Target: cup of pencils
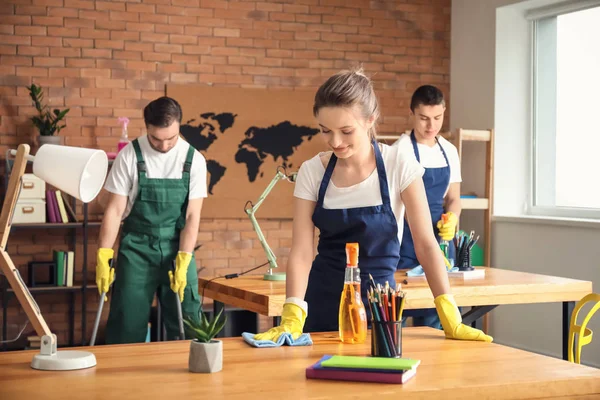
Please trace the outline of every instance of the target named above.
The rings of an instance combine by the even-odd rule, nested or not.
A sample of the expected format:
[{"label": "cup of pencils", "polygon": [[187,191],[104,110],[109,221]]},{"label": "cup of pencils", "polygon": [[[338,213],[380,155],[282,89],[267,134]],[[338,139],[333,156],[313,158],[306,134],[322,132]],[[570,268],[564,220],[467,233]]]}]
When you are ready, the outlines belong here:
[{"label": "cup of pencils", "polygon": [[384,287],[380,284],[375,285],[371,277],[371,286],[368,293],[368,300],[371,317],[371,355],[375,357],[387,357],[398,358],[402,356],[402,316],[405,300],[405,292],[391,288],[387,281]]},{"label": "cup of pencils", "polygon": [[457,234],[454,240],[455,245],[456,249],[456,265],[460,271],[469,271],[474,269],[471,263],[471,250],[477,241],[478,241],[479,237],[474,238],[474,231],[471,231],[469,235],[463,234]]}]

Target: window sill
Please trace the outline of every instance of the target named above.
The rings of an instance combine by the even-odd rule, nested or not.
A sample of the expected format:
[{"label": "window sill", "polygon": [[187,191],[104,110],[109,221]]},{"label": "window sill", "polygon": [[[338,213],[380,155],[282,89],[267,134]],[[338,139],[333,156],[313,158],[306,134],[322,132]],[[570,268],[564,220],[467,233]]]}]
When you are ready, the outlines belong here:
[{"label": "window sill", "polygon": [[600,228],[600,220],[596,219],[567,218],[563,217],[537,216],[531,215],[509,216],[499,216],[501,215],[492,217],[494,222],[530,223],[535,224],[572,227],[594,228],[596,229]]}]

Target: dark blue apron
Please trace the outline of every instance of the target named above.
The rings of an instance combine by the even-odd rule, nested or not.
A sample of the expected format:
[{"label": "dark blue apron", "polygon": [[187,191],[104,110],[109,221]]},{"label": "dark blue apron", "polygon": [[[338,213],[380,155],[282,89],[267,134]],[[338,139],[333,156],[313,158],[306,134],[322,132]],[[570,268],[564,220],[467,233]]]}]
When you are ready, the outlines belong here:
[{"label": "dark blue apron", "polygon": [[[437,223],[444,212],[444,196],[449,186],[450,176],[450,165],[445,152],[436,137],[436,141],[441,150],[448,166],[435,168],[426,168],[423,177],[424,185],[429,206],[431,218],[435,235],[438,241],[442,239],[438,236],[439,231],[437,227]],[[415,267],[420,264],[416,256],[413,239],[407,220],[405,218],[400,255],[400,261],[398,265],[398,269],[410,269]],[[413,131],[410,137],[416,158],[420,163],[420,157],[416,140]],[[454,258],[453,253],[454,253],[453,242],[450,241],[449,252],[450,250],[450,258]]]},{"label": "dark blue apron", "polygon": [[[449,187],[450,177],[450,165],[445,151],[436,137],[436,141],[446,161],[447,166],[434,168],[426,168],[423,176],[423,180],[430,211],[431,218],[436,239],[441,240],[438,235],[439,231],[437,227],[437,223],[444,212],[444,195]],[[398,265],[398,269],[410,269],[420,265],[416,255],[412,235],[407,221],[405,218],[400,255],[400,261]],[[421,316],[426,312],[435,314],[435,309],[429,310],[406,310],[404,316]],[[420,162],[420,157],[414,131],[412,131],[410,137],[413,148],[417,161]],[[449,258],[454,258],[455,251],[453,241],[449,241]]]},{"label": "dark blue apron", "polygon": [[320,231],[318,254],[312,264],[305,299],[308,304],[308,314],[304,330],[305,332],[338,331],[338,322],[340,299],[344,284],[346,263],[345,244],[351,242],[359,242],[359,262],[362,299],[368,312],[366,293],[369,286],[369,273],[373,276],[375,282],[384,285],[387,280],[390,286],[395,288],[394,273],[399,260],[400,246],[398,239],[398,226],[391,205],[385,168],[379,147],[374,140],[372,144],[375,150],[376,164],[382,201],[382,205],[344,209],[323,209],[325,195],[338,158],[332,154],[320,186],[317,203],[312,218],[314,224]]}]

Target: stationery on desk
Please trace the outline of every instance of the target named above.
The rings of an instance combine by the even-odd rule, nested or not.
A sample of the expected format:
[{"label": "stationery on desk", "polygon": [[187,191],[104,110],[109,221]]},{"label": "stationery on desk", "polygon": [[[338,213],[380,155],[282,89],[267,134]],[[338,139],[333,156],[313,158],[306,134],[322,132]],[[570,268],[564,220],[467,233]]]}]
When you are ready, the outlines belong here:
[{"label": "stationery on desk", "polygon": [[415,376],[420,360],[401,358],[367,357],[353,356],[325,355],[316,363],[306,368],[306,379],[338,380],[347,381],[384,383],[403,384]]},{"label": "stationery on desk", "polygon": [[485,278],[485,270],[481,268],[476,269],[472,266],[471,259],[471,250],[479,239],[479,234],[475,239],[474,236],[475,232],[471,231],[469,235],[457,233],[453,240],[456,250],[456,255],[455,266],[458,267],[458,271],[452,271],[448,272],[449,277],[476,278]]},{"label": "stationery on desk", "polygon": [[386,357],[400,357],[402,352],[402,348],[401,344],[402,340],[401,335],[402,315],[405,301],[405,293],[401,290],[396,290],[390,287],[388,281],[384,286],[375,283],[371,275],[370,275],[368,296],[368,307],[371,314],[372,325],[371,330],[372,355]]},{"label": "stationery on desk", "polygon": [[402,384],[406,382],[416,374],[416,369],[421,361],[401,357],[402,353],[402,316],[404,308],[405,294],[401,289],[396,290],[390,287],[387,281],[385,285],[377,284],[369,275],[368,308],[371,314],[371,357],[361,356],[325,355],[316,363],[306,368],[306,378],[311,379],[318,379]]}]

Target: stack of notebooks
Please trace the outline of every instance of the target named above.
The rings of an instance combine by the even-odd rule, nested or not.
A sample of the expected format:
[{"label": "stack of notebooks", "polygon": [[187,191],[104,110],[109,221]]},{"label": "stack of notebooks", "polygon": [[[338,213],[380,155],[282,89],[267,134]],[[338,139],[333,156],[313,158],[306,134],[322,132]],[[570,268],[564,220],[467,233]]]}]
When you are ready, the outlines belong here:
[{"label": "stack of notebooks", "polygon": [[370,357],[330,355],[325,355],[316,363],[306,369],[306,379],[313,379],[340,380],[344,381],[367,382],[402,384],[406,382],[415,376],[417,367],[420,363],[420,360],[401,358]]}]

